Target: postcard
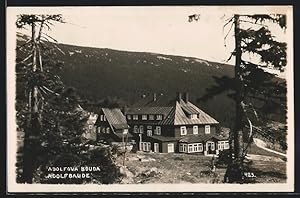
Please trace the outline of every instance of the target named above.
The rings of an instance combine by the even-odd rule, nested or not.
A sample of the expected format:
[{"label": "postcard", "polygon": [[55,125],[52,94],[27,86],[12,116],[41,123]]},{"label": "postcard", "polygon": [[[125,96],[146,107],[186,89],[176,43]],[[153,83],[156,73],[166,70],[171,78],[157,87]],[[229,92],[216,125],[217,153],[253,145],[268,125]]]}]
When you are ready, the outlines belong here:
[{"label": "postcard", "polygon": [[206,192],[294,192],[294,118],[293,59],[293,6],[206,6],[196,5],[191,6],[119,6],[21,7],[7,7],[7,175],[8,192]]}]

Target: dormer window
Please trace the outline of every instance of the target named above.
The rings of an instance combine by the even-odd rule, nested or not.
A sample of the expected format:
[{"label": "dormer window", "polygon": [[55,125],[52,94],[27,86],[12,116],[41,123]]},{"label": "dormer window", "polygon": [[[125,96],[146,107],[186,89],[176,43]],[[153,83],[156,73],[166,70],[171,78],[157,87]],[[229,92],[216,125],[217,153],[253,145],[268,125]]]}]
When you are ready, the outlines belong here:
[{"label": "dormer window", "polygon": [[133,120],[138,120],[138,115],[133,115]]},{"label": "dormer window", "polygon": [[147,115],[142,115],[142,120],[147,120]]},{"label": "dormer window", "polygon": [[127,119],[130,120],[131,120],[131,115],[127,115]]},{"label": "dormer window", "polygon": [[156,118],[156,120],[162,120],[162,115],[157,115]]},{"label": "dormer window", "polygon": [[197,114],[191,114],[190,117],[192,119],[197,119],[198,115],[197,117]]},{"label": "dormer window", "polygon": [[149,120],[154,120],[154,115],[149,115]]}]

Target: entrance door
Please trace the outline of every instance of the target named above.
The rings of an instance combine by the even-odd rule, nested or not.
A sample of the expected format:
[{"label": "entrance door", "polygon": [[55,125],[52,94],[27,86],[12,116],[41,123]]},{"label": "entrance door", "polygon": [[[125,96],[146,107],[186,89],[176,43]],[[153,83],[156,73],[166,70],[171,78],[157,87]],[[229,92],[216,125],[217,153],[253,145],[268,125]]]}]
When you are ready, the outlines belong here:
[{"label": "entrance door", "polygon": [[169,143],[168,146],[168,153],[173,153],[174,151],[174,144],[173,143]]},{"label": "entrance door", "polygon": [[214,154],[215,152],[215,143],[213,142],[207,142],[206,145],[206,149],[209,155],[210,154]]},{"label": "entrance door", "polygon": [[154,152],[157,153],[159,152],[159,143],[154,143]]}]

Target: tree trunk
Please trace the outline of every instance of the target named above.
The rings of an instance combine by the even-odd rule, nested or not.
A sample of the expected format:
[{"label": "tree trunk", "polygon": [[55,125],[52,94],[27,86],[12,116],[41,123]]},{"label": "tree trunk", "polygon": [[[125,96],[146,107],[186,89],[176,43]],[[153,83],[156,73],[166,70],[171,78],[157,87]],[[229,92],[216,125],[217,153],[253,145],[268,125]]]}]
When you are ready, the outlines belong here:
[{"label": "tree trunk", "polygon": [[[40,133],[41,124],[40,123],[38,108],[38,89],[36,85],[32,85],[32,88],[29,94],[29,115],[28,124],[25,130],[24,144],[23,153],[23,168],[22,181],[26,183],[32,183],[33,176],[35,168],[37,152],[39,143],[38,137]],[[32,48],[33,52],[32,61],[32,72],[34,76],[37,69],[37,53],[36,40],[35,23],[32,23]]]},{"label": "tree trunk", "polygon": [[242,54],[241,47],[240,26],[239,15],[234,15],[234,23],[235,45],[235,55],[236,59],[235,64],[235,70],[236,90],[235,103],[236,101],[235,111],[236,111],[234,127],[232,131],[231,137],[233,140],[233,145],[232,143],[233,149],[233,156],[231,156],[231,162],[228,166],[225,176],[225,181],[231,183],[238,182],[238,183],[242,182],[243,172],[243,159],[242,155],[243,139],[243,122],[242,124],[243,116],[243,111],[242,107],[243,97],[243,86],[241,70],[241,62]]}]

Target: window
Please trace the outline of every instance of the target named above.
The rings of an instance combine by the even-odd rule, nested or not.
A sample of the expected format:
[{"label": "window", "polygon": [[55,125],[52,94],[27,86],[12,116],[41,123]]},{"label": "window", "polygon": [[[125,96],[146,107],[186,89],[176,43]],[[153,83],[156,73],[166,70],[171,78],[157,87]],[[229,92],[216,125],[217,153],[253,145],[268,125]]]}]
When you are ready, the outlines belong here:
[{"label": "window", "polygon": [[152,130],[147,130],[147,136],[152,136]]},{"label": "window", "polygon": [[103,121],[103,115],[100,115],[100,121]]},{"label": "window", "polygon": [[207,148],[211,148],[209,149],[213,151],[215,150],[215,146],[214,142],[207,142]]},{"label": "window", "polygon": [[187,152],[187,145],[186,144],[182,144],[182,142],[179,146],[179,152]]},{"label": "window", "polygon": [[183,144],[180,144],[179,147],[179,152],[184,152],[183,149]]},{"label": "window", "polygon": [[128,129],[123,129],[123,134],[128,134]]},{"label": "window", "polygon": [[197,119],[197,114],[191,114],[190,117],[192,119]]},{"label": "window", "polygon": [[196,152],[198,151],[198,147],[197,144],[193,144],[193,151]]},{"label": "window", "polygon": [[142,115],[142,120],[147,120],[147,115]]},{"label": "window", "polygon": [[139,131],[138,126],[136,124],[134,127],[134,133],[138,133]]},{"label": "window", "polygon": [[203,152],[203,147],[202,143],[199,143],[197,144],[198,148],[198,152]]},{"label": "window", "polygon": [[156,118],[156,120],[162,120],[162,115],[157,115]]},{"label": "window", "polygon": [[94,127],[91,125],[89,125],[89,129],[92,129]]},{"label": "window", "polygon": [[224,145],[224,149],[229,149],[229,141],[223,141],[225,142]]},{"label": "window", "polygon": [[174,152],[174,144],[173,143],[169,143],[168,146],[168,153],[170,153]]},{"label": "window", "polygon": [[156,126],[155,132],[153,132],[157,135],[161,135],[161,127],[160,126]]},{"label": "window", "polygon": [[224,148],[224,142],[223,141],[219,141],[218,144],[218,150],[223,150]]},{"label": "window", "polygon": [[210,134],[210,125],[205,125],[205,134]]},{"label": "window", "polygon": [[154,152],[158,153],[159,151],[159,143],[154,143]]},{"label": "window", "polygon": [[181,135],[186,135],[187,133],[186,126],[181,126],[180,129]]},{"label": "window", "polygon": [[142,133],[144,132],[144,126],[142,125],[140,125],[140,126],[139,130],[140,128],[139,132]]},{"label": "window", "polygon": [[141,144],[141,150],[146,151],[150,151],[151,149],[151,143],[149,142],[143,142],[139,143]]},{"label": "window", "polygon": [[104,114],[103,117],[103,121],[106,121],[106,118]]},{"label": "window", "polygon": [[131,120],[131,115],[127,115],[127,119],[130,120]]},{"label": "window", "polygon": [[198,126],[196,125],[194,126],[193,127],[193,134],[198,134]]},{"label": "window", "polygon": [[101,127],[98,127],[98,133],[101,133]]},{"label": "window", "polygon": [[154,120],[154,115],[149,115],[149,120]]},{"label": "window", "polygon": [[106,133],[110,133],[110,128],[108,128],[110,127],[106,128]]},{"label": "window", "polygon": [[147,129],[152,129],[152,127],[153,126],[149,125],[148,124]]},{"label": "window", "polygon": [[188,153],[203,152],[203,144],[201,143],[195,143],[193,144],[189,144],[188,147]]},{"label": "window", "polygon": [[133,120],[138,120],[138,115],[133,115]]},{"label": "window", "polygon": [[229,149],[229,142],[227,141],[219,141],[218,144],[218,149],[220,150]]}]

